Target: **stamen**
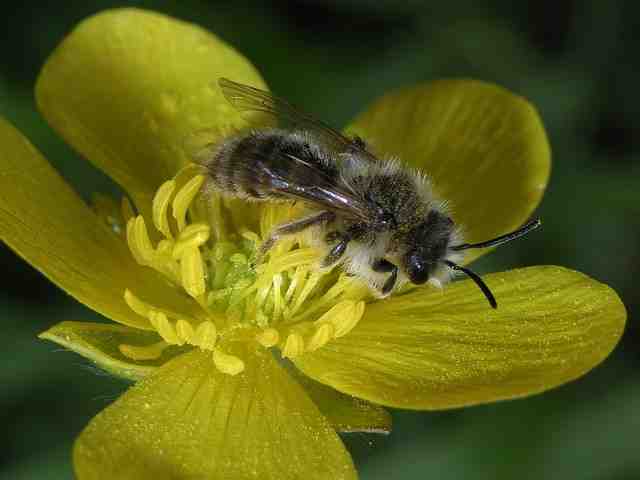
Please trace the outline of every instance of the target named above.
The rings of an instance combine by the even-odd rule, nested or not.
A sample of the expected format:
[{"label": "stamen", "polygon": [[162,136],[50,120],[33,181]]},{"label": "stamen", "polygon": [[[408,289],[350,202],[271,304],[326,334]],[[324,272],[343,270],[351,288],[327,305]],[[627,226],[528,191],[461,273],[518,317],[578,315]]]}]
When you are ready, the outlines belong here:
[{"label": "stamen", "polygon": [[282,350],[282,358],[294,358],[299,356],[304,353],[304,341],[301,335],[297,333],[291,333],[287,338],[284,346]]},{"label": "stamen", "polygon": [[310,295],[320,280],[322,275],[321,273],[317,272],[315,273],[311,273],[308,279],[303,285],[302,289],[294,295],[293,306],[290,311],[290,315],[294,315],[300,308],[309,295]]},{"label": "stamen", "polygon": [[179,319],[176,323],[175,329],[177,337],[184,343],[191,343],[194,335],[194,330],[190,323],[183,319]]},{"label": "stamen", "polygon": [[294,274],[286,293],[285,294],[285,302],[289,303],[294,294],[296,290],[303,280],[307,272],[307,270],[300,267],[297,267]]},{"label": "stamen", "polygon": [[273,328],[266,328],[256,335],[256,339],[262,346],[266,348],[270,348],[278,344],[280,336],[278,331]]},{"label": "stamen", "polygon": [[363,315],[365,305],[363,301],[358,302],[350,301],[342,301],[333,307],[315,322],[316,325],[320,325],[324,323],[331,323],[335,329],[334,336],[338,338],[343,336],[350,332],[357,324]]},{"label": "stamen", "polygon": [[199,324],[195,332],[192,337],[192,344],[198,346],[202,349],[209,350],[213,350],[216,344],[217,340],[217,331],[216,327],[214,323],[210,321],[206,321]]},{"label": "stamen", "polygon": [[273,312],[273,318],[276,319],[280,318],[283,307],[283,299],[281,294],[281,290],[283,279],[281,274],[277,274],[273,276],[272,288],[274,309]]},{"label": "stamen", "polygon": [[198,193],[205,179],[204,175],[196,175],[177,192],[173,201],[173,216],[176,220],[178,225],[178,230],[181,231],[186,227],[186,213],[193,200]]},{"label": "stamen", "polygon": [[131,291],[127,289],[124,294],[125,301],[130,308],[136,313],[148,319],[151,311],[150,306],[136,297]]},{"label": "stamen", "polygon": [[185,342],[181,340],[165,314],[161,312],[152,312],[150,315],[150,321],[160,336],[168,343],[178,345],[183,345]]},{"label": "stamen", "polygon": [[220,372],[234,376],[240,373],[244,370],[245,366],[243,361],[239,358],[235,356],[225,353],[218,348],[215,348],[213,352],[213,361],[216,367]]},{"label": "stamen", "polygon": [[309,248],[305,248],[292,251],[284,254],[271,261],[261,277],[266,281],[275,274],[292,269],[299,266],[311,264],[318,260],[319,252],[315,249]]},{"label": "stamen", "polygon": [[203,261],[199,248],[190,247],[185,250],[180,263],[181,267],[182,284],[186,292],[194,298],[199,297],[205,293],[205,278]]},{"label": "stamen", "polygon": [[200,223],[196,223],[188,226],[181,232],[178,239],[173,247],[172,255],[173,259],[178,260],[183,256],[185,250],[192,248],[198,248],[206,243],[210,236],[210,226]]},{"label": "stamen", "polygon": [[173,239],[173,237],[169,223],[168,215],[167,215],[170,202],[176,185],[173,179],[162,184],[154,197],[152,204],[152,212],[153,222],[158,231],[162,233],[167,239]]},{"label": "stamen", "polygon": [[331,339],[335,337],[335,329],[331,323],[323,323],[318,327],[308,343],[307,347],[307,351],[314,351],[322,347],[328,343]]},{"label": "stamen", "polygon": [[150,265],[153,260],[154,252],[153,247],[149,238],[145,223],[142,216],[139,216],[130,220],[127,225],[127,240],[129,247],[137,261],[143,265]]}]

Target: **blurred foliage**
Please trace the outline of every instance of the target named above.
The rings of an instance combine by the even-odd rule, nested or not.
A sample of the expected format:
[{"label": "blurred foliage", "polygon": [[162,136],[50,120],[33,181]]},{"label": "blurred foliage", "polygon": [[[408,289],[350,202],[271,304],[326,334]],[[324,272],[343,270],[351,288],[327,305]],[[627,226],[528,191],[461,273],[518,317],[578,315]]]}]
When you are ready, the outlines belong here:
[{"label": "blurred foliage", "polygon": [[[640,296],[633,280],[640,269],[640,152],[640,93],[640,38],[636,31],[640,5],[633,1],[466,0],[446,2],[375,0],[300,0],[264,2],[256,0],[114,2],[69,0],[62,2],[5,2],[0,8],[0,113],[14,122],[86,198],[94,191],[117,192],[117,188],[58,140],[35,110],[31,91],[40,65],[59,41],[82,17],[111,6],[135,5],[158,10],[203,25],[239,49],[259,67],[272,89],[336,125],[342,125],[368,102],[393,87],[443,77],[472,77],[496,82],[530,99],[538,108],[549,131],[554,155],[553,178],[540,210],[545,228],[477,263],[480,272],[537,264],[557,264],[580,270],[614,287],[630,310],[627,331],[620,346],[605,363],[583,379],[549,393],[527,399],[448,412],[428,413],[394,412],[395,428],[392,436],[350,435],[344,436],[364,479],[615,479],[639,479],[640,335],[635,320]],[[0,479],[72,478],[69,454],[73,438],[92,416],[123,392],[127,385],[89,368],[81,358],[34,339],[36,333],[61,320],[96,320],[97,315],[71,300],[2,245],[0,256],[5,273],[1,278],[2,329],[0,417]]]}]

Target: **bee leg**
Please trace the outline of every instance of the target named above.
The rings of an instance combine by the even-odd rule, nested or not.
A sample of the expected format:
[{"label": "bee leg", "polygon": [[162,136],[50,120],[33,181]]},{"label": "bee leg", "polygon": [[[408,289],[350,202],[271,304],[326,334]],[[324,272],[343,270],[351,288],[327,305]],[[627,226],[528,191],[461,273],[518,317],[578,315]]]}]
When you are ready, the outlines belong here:
[{"label": "bee leg", "polygon": [[281,237],[302,232],[306,229],[318,224],[332,222],[335,218],[335,213],[328,211],[322,211],[295,221],[283,224],[278,226],[271,232],[269,236],[260,246],[257,253],[256,263],[260,263],[268,252]]},{"label": "bee leg", "polygon": [[336,231],[332,231],[328,233],[327,233],[325,237],[325,242],[329,244],[333,244],[342,238],[343,235],[340,232]]},{"label": "bee leg", "polygon": [[371,266],[373,271],[381,273],[391,272],[391,274],[384,284],[381,291],[383,295],[388,295],[393,289],[397,281],[398,271],[398,267],[394,264],[385,259],[381,258],[374,261]]},{"label": "bee leg", "polygon": [[[327,255],[323,260],[321,264],[322,268],[328,267],[336,263],[344,254],[349,243],[351,238],[345,235],[338,232],[331,232],[326,236],[331,238],[333,242],[334,241],[339,240],[337,244],[333,246]],[[329,241],[328,238],[325,240]]]}]

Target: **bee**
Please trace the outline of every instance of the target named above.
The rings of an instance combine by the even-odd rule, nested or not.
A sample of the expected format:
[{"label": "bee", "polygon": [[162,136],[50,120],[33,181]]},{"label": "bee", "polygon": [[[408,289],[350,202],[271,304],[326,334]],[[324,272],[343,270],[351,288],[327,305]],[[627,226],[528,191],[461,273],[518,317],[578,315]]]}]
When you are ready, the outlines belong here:
[{"label": "bee", "polygon": [[396,160],[377,158],[363,139],[357,136],[348,137],[268,92],[223,78],[217,82],[225,98],[240,113],[258,112],[265,114],[286,127],[259,129],[232,136],[219,143],[205,161],[209,187],[222,194],[251,201],[304,202],[310,213],[275,227],[259,248],[257,258],[262,259],[279,239],[315,228],[319,234],[314,236],[327,249],[320,266],[327,268],[342,264],[346,272],[364,279],[375,293],[383,298],[406,282],[418,285],[428,282],[440,286],[450,280],[456,272],[463,272],[476,283],[494,309],[498,307],[495,297],[479,275],[459,264],[466,249],[494,247],[524,235],[540,225],[540,220],[531,221],[515,231],[481,243],[464,243],[461,232],[448,213],[444,203],[434,197],[428,178],[419,171],[411,169]]}]

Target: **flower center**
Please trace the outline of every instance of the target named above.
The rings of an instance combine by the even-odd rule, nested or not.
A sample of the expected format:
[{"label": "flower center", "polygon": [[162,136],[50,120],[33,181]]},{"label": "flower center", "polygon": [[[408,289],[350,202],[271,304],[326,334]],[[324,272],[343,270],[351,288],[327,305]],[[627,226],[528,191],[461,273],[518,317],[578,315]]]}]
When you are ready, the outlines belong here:
[{"label": "flower center", "polygon": [[147,318],[164,342],[149,347],[121,346],[122,354],[141,360],[158,357],[167,345],[190,345],[212,352],[215,365],[222,373],[237,374],[245,368],[241,360],[225,352],[225,344],[236,341],[254,341],[266,348],[278,347],[283,357],[292,358],[321,348],[333,339],[348,334],[362,317],[369,291],[363,281],[340,272],[320,269],[321,250],[312,246],[308,233],[284,238],[277,243],[259,265],[254,265],[257,249],[275,226],[302,212],[303,205],[252,203],[222,198],[215,193],[201,193],[206,179],[197,167],[187,167],[172,180],[165,182],[158,190],[152,202],[151,215],[154,229],[150,231],[143,215],[129,217],[126,228],[127,243],[136,261],[153,269],[187,295],[194,308],[176,311],[167,305],[149,304],[135,294],[135,285],[125,292],[125,299],[133,311]]}]

